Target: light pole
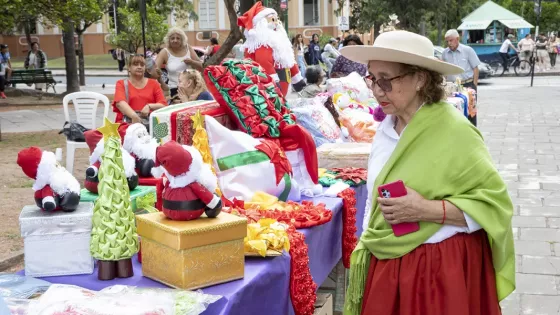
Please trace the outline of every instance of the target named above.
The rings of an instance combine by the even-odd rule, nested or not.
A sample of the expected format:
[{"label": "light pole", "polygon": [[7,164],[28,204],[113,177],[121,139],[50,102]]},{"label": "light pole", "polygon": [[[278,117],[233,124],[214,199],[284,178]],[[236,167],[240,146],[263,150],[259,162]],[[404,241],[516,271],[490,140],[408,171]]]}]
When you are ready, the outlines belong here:
[{"label": "light pole", "polygon": [[146,54],[147,51],[146,46],[145,27],[145,22],[147,18],[146,5],[146,0],[140,0],[140,10],[142,27],[142,31],[143,47],[144,55],[145,59],[147,57]]},{"label": "light pole", "polygon": [[[542,0],[535,0],[535,9],[536,17],[535,36],[535,40],[538,40],[539,28],[540,19],[542,10]],[[530,86],[533,87],[534,76],[536,59],[536,49],[532,55],[533,60],[531,64],[531,82]]]}]

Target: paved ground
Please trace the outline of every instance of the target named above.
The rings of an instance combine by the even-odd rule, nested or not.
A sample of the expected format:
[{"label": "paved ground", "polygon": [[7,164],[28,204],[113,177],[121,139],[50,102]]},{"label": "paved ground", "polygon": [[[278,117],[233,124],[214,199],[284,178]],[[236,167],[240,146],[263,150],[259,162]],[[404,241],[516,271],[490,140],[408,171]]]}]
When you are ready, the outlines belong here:
[{"label": "paved ground", "polygon": [[[510,194],[516,207],[513,221],[517,259],[517,291],[502,303],[504,315],[537,314],[560,314],[560,108],[557,104],[560,97],[560,77],[535,77],[535,87],[529,88],[529,78],[492,78],[479,87],[480,108],[479,113],[479,123],[497,167],[508,184]],[[15,112],[0,112],[2,131],[7,132],[37,131],[60,128],[64,120],[60,107],[46,110],[23,110]]]}]

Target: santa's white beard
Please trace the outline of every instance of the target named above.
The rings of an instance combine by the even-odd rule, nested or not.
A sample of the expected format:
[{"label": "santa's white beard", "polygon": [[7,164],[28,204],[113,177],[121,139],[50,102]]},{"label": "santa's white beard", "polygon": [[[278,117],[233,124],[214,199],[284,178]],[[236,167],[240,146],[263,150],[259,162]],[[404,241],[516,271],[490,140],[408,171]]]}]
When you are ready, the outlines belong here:
[{"label": "santa's white beard", "polygon": [[147,159],[155,161],[156,150],[159,145],[156,139],[150,138],[149,142],[141,142],[139,138],[139,140],[134,142],[131,147],[129,152],[135,155],[139,159]]},{"label": "santa's white beard", "polygon": [[253,29],[245,31],[246,41],[243,47],[250,53],[254,53],[259,48],[263,46],[269,46],[273,51],[273,56],[276,68],[291,68],[296,63],[292,46],[287,34],[281,23],[275,30],[269,28],[268,21],[264,18],[256,24]]}]

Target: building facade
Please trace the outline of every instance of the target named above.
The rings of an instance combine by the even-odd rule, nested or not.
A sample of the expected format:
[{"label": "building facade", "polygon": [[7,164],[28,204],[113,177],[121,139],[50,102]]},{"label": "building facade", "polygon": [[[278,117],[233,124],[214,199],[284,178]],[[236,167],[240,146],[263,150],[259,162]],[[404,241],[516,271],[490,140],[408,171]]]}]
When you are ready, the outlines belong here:
[{"label": "building facade", "polygon": [[[324,0],[289,0],[288,5],[288,19],[289,33],[294,34],[301,33],[307,41],[314,33],[325,34],[335,37],[342,35],[338,28],[338,18],[334,13],[338,8],[338,1]],[[198,16],[198,21],[177,21],[172,13],[168,18],[169,26],[178,26],[185,30],[189,40],[189,45],[206,47],[211,37],[216,37],[221,44],[228,35],[230,30],[230,23],[224,1],[220,0],[194,0],[195,9]],[[90,26],[84,34],[84,53],[88,55],[109,53],[113,47],[107,43],[110,29],[109,21],[112,17],[106,15],[100,22]],[[37,41],[50,58],[62,57],[64,54],[61,30],[57,27],[50,27],[38,22],[32,40]],[[29,49],[25,36],[22,34],[10,36],[0,36],[0,43],[4,43],[9,45],[12,56],[16,58],[25,56]],[[369,39],[363,38],[366,45]]]}]

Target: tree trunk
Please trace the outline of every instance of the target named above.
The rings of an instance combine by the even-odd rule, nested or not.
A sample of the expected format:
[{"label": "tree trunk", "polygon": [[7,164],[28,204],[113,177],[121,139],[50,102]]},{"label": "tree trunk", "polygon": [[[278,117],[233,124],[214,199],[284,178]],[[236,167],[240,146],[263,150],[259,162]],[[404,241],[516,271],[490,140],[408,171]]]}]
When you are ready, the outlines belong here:
[{"label": "tree trunk", "polygon": [[240,9],[239,7],[240,15],[241,15],[248,11],[254,4],[256,2],[253,0],[239,0],[240,2]]},{"label": "tree trunk", "polygon": [[27,43],[29,48],[29,52],[31,49],[32,42],[31,35],[30,24],[30,20],[28,19],[26,19],[24,23],[24,30],[26,38]]},{"label": "tree trunk", "polygon": [[78,77],[75,46],[74,31],[74,24],[70,18],[66,17],[63,20],[63,38],[64,48],[65,64],[67,87],[66,94],[80,91],[80,87]]},{"label": "tree trunk", "polygon": [[84,86],[86,85],[85,74],[85,63],[84,58],[83,37],[83,33],[79,32],[81,33],[78,33],[78,56],[79,76],[79,84],[80,86]]},{"label": "tree trunk", "polygon": [[[223,59],[226,58],[233,48],[239,41],[242,37],[241,29],[237,24],[237,14],[234,7],[235,0],[224,0],[225,2],[226,8],[230,22],[230,32],[228,36],[216,54],[215,54],[204,62],[203,67],[204,68],[209,65],[215,65],[220,64]],[[243,0],[242,0],[241,4],[243,5]]]}]

